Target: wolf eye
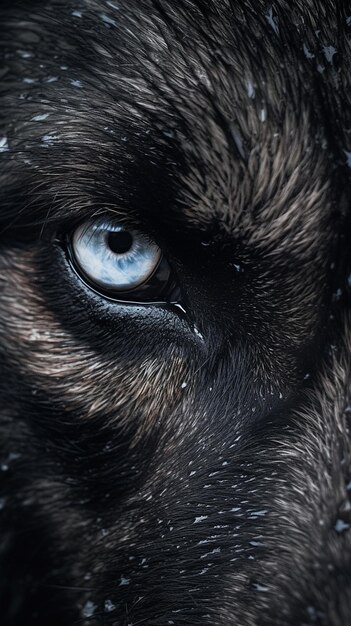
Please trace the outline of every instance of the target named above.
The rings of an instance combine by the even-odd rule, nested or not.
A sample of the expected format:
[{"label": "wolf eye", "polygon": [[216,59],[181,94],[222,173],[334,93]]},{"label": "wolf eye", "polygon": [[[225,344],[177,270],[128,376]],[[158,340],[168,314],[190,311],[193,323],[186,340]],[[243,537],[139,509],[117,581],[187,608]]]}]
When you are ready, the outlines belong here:
[{"label": "wolf eye", "polygon": [[173,285],[170,268],[159,247],[145,235],[135,230],[130,230],[111,221],[88,221],[79,226],[74,232],[71,241],[72,260],[75,268],[82,279],[87,281],[90,287],[99,293],[119,301],[153,301],[157,300],[168,301]]}]

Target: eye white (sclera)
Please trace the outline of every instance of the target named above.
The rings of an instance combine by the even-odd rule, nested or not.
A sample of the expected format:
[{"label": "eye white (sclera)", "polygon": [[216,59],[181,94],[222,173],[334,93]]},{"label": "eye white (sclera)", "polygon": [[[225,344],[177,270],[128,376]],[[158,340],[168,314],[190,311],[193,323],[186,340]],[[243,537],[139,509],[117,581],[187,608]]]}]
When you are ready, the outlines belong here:
[{"label": "eye white (sclera)", "polygon": [[[72,244],[76,261],[82,271],[94,283],[110,291],[130,291],[145,283],[152,275],[160,262],[161,254],[160,248],[141,233],[132,230],[128,231],[123,226],[107,223],[102,223],[87,222],[77,228],[73,236]],[[131,246],[126,252],[116,253],[110,247],[108,241],[109,235],[118,232],[128,233],[131,237]]]}]

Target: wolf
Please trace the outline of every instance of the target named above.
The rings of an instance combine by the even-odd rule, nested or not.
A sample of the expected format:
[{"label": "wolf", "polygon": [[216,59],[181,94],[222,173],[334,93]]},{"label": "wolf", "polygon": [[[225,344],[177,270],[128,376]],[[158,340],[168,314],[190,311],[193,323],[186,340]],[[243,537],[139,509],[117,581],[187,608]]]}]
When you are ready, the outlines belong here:
[{"label": "wolf", "polygon": [[350,189],[351,143],[351,5],[340,0],[131,0],[3,0],[0,11],[1,48],[0,167],[0,613],[2,626],[198,626],[344,626],[351,623],[351,328],[350,305],[351,271]]}]

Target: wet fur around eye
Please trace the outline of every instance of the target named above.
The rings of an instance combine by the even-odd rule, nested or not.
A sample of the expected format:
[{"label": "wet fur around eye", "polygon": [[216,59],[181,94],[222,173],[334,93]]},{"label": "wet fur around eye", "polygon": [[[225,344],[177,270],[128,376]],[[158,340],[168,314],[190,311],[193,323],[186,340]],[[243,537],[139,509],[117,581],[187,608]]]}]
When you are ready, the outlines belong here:
[{"label": "wet fur around eye", "polygon": [[[343,626],[351,621],[350,275],[350,180],[351,146],[350,13],[347,3],[315,0],[294,3],[254,1],[63,0],[3,2],[0,11],[0,610],[3,626],[135,626],[142,623],[152,626]],[[156,242],[170,265],[177,288],[177,299],[146,302],[113,301],[76,275],[64,244],[80,224],[117,223]]]}]

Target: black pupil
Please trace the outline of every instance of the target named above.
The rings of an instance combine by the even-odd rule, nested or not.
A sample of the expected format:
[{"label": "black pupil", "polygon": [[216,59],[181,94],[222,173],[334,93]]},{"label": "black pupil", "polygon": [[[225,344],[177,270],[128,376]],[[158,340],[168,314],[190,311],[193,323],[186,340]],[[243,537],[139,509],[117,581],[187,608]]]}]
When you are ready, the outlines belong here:
[{"label": "black pupil", "polygon": [[127,231],[120,231],[118,232],[110,232],[108,235],[107,242],[112,252],[118,254],[122,254],[128,252],[131,248],[133,244],[133,238],[131,234]]}]

